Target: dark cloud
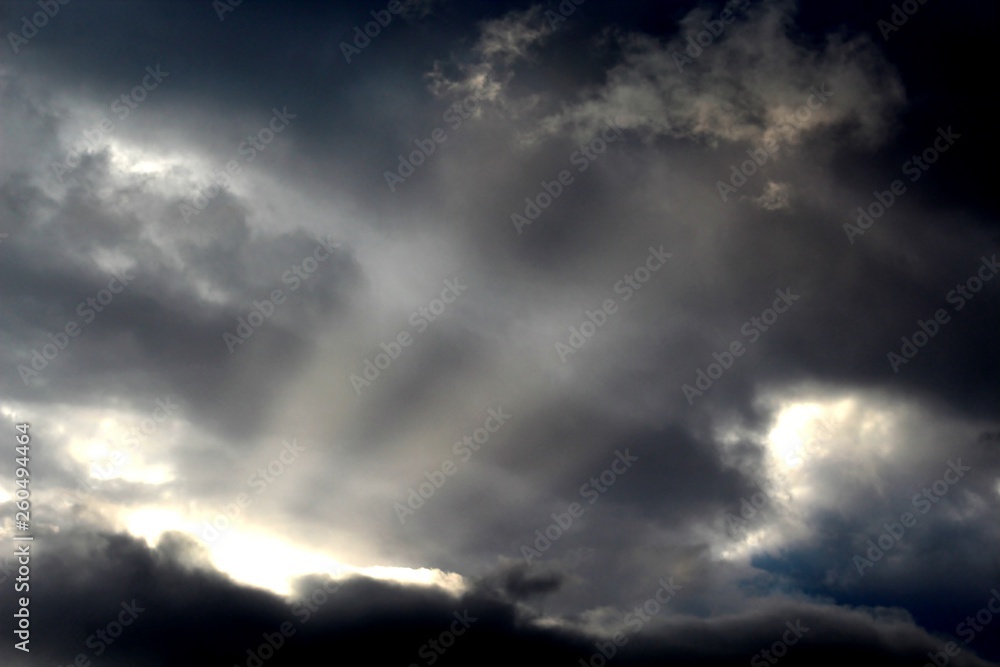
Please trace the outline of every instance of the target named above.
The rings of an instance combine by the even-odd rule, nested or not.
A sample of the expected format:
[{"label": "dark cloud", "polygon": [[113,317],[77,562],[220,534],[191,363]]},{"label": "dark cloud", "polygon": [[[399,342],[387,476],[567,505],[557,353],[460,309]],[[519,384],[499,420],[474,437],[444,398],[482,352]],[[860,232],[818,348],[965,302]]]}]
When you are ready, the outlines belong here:
[{"label": "dark cloud", "polygon": [[[32,563],[43,575],[32,581],[32,626],[36,628],[30,657],[13,655],[11,665],[30,665],[41,661],[69,664],[81,654],[92,663],[168,665],[184,659],[199,664],[227,663],[246,664],[254,653],[268,664],[297,664],[334,655],[362,653],[377,661],[424,664],[432,654],[445,664],[484,658],[573,660],[588,659],[602,639],[568,627],[546,627],[540,618],[497,597],[486,588],[461,596],[358,578],[337,581],[315,577],[303,579],[291,597],[283,599],[263,590],[242,587],[198,561],[198,548],[187,538],[168,534],[155,550],[121,534],[76,532],[46,535]],[[798,629],[803,645],[789,647],[788,664],[804,664],[822,654],[850,658],[873,655],[886,664],[911,664],[936,646],[932,638],[911,625],[907,616],[879,609],[831,610],[792,601],[760,608],[756,613],[710,621],[673,617],[665,624],[642,628],[640,622],[623,631],[629,638],[615,659],[626,666],[668,661],[677,664],[725,664],[780,642],[790,626]],[[517,567],[498,570],[495,575],[505,591],[517,596],[551,590],[558,577],[529,575]],[[963,651],[954,665],[986,665]],[[1,611],[11,614],[15,605],[5,596]]]}]

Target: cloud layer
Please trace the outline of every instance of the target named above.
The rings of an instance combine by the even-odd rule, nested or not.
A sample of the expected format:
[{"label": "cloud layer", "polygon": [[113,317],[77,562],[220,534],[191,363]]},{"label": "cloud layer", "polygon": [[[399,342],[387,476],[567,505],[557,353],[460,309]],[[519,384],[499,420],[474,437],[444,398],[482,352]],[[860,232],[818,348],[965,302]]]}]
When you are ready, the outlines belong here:
[{"label": "cloud layer", "polygon": [[[924,5],[886,40],[877,25],[893,7],[814,8],[783,2],[602,6],[568,1],[542,5],[412,2],[390,7],[241,4],[229,11],[161,3],[66,5],[0,65],[0,363],[0,410],[11,424],[31,422],[38,583],[31,600],[40,653],[64,665],[133,598],[148,609],[100,659],[108,664],[245,663],[261,636],[296,618],[285,595],[306,594],[333,576],[336,592],[269,662],[294,664],[351,646],[376,662],[429,663],[418,651],[466,609],[479,619],[442,659],[462,663],[485,655],[575,661],[624,632],[617,663],[732,664],[770,648],[799,619],[811,630],[788,648],[787,664],[824,654],[911,665],[957,640],[957,665],[1000,659],[1000,648],[987,629],[965,644],[957,626],[986,605],[997,584],[998,423],[995,201],[983,196],[991,126],[975,92],[942,79],[939,72],[968,66],[951,46],[976,44],[996,10]],[[646,620],[631,614],[667,580],[682,588]],[[15,1],[0,8],[0,22],[16,34],[38,6]],[[933,34],[942,61],[930,69],[922,46]],[[13,490],[0,498],[13,517]]]}]

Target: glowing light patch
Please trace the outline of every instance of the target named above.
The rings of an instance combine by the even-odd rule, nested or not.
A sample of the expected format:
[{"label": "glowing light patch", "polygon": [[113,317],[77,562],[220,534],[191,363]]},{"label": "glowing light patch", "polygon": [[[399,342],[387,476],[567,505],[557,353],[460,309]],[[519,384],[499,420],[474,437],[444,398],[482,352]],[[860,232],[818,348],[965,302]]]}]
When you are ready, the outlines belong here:
[{"label": "glowing light patch", "polygon": [[198,295],[203,301],[220,305],[227,305],[230,301],[227,293],[202,278],[196,278],[192,280],[192,284],[196,290]]},{"label": "glowing light patch", "polygon": [[[789,536],[789,525],[785,522],[768,523],[769,518],[765,518],[765,514],[758,514],[747,519],[741,519],[738,509],[734,516],[743,522],[732,530],[738,530],[737,534],[731,533],[728,525],[724,528],[727,539],[718,545],[718,558],[729,561],[742,561],[748,559],[751,555],[779,547]],[[770,506],[765,506],[764,510],[770,510]]]},{"label": "glowing light patch", "polygon": [[404,567],[380,566],[358,567],[347,565],[323,553],[303,549],[287,542],[276,539],[274,535],[229,529],[208,547],[214,565],[237,581],[264,588],[286,596],[292,593],[294,580],[305,575],[327,574],[336,579],[355,574],[402,583],[441,587],[455,594],[464,592],[466,588],[464,580],[460,575],[427,568],[413,569]]},{"label": "glowing light patch", "polygon": [[[752,516],[740,516],[738,508],[733,511],[742,522],[737,535],[730,534],[728,525],[723,527],[725,539],[713,539],[719,558],[729,561],[742,561],[757,553],[778,548],[791,540],[807,537],[811,529],[805,520],[817,504],[825,504],[829,490],[823,481],[827,465],[841,465],[843,456],[851,454],[850,449],[867,447],[867,441],[849,442],[844,433],[852,428],[860,428],[869,421],[871,432],[895,428],[893,417],[882,415],[873,410],[861,410],[858,396],[815,398],[814,392],[808,401],[800,398],[804,392],[796,392],[791,400],[785,396],[770,396],[764,403],[776,415],[767,433],[747,429],[738,424],[729,424],[716,435],[724,457],[731,465],[746,466],[746,462],[740,452],[739,444],[746,441],[757,442],[763,450],[762,469],[747,470],[751,474],[760,475],[761,490],[766,499]],[[890,443],[879,447],[891,447]]]},{"label": "glowing light patch", "polygon": [[[765,439],[768,466],[777,478],[800,477],[803,467],[814,467],[830,455],[833,450],[833,443],[840,426],[851,420],[850,415],[856,415],[858,408],[857,399],[853,397],[828,401],[778,402],[780,406],[774,424]],[[863,416],[862,425],[866,422],[878,423],[883,434],[891,425],[885,416],[865,412]]]},{"label": "glowing light patch", "polygon": [[346,571],[355,572],[376,579],[388,580],[411,584],[441,587],[456,595],[463,593],[467,588],[464,578],[456,573],[450,573],[435,569],[422,568],[416,569],[402,567],[380,566],[358,568],[348,567]]},{"label": "glowing light patch", "polygon": [[343,569],[340,563],[326,555],[302,549],[269,535],[231,528],[207,545],[213,565],[221,571],[242,583],[267,589],[285,596],[292,594],[294,578],[312,574],[328,574],[336,578]]},{"label": "glowing light patch", "polygon": [[798,467],[802,462],[799,454],[804,447],[809,435],[810,428],[822,413],[820,406],[816,404],[794,404],[781,411],[774,428],[767,435],[770,454],[785,467],[790,468]]},{"label": "glowing light patch", "polygon": [[267,533],[235,528],[226,529],[210,542],[202,538],[203,523],[184,518],[179,512],[164,508],[144,508],[125,513],[123,521],[129,533],[142,538],[150,545],[155,545],[166,531],[177,531],[190,534],[204,547],[213,566],[239,583],[266,589],[284,596],[292,595],[296,578],[309,575],[326,574],[336,579],[355,574],[412,585],[438,586],[457,596],[468,588],[461,575],[425,568],[418,569],[390,566],[373,566],[359,567],[347,565],[326,554],[302,548]]},{"label": "glowing light patch", "polygon": [[163,508],[149,507],[126,512],[123,518],[126,529],[130,534],[141,537],[150,545],[154,545],[165,532],[170,531],[193,532],[195,527],[193,522],[185,520],[178,512]]},{"label": "glowing light patch", "polygon": [[144,175],[168,173],[179,162],[161,154],[153,154],[127,145],[120,141],[110,139],[108,145],[112,165],[119,171]]},{"label": "glowing light patch", "polygon": [[118,475],[113,474],[107,478],[111,479],[117,476],[126,481],[129,482],[153,485],[162,485],[172,482],[175,478],[171,469],[164,465],[147,465],[140,467],[134,463],[130,465],[127,463],[122,466],[121,473]]},{"label": "glowing light patch", "polygon": [[[90,478],[102,478],[96,468],[97,463],[107,460],[112,454],[114,449],[110,443],[117,442],[123,442],[127,432],[118,419],[106,417],[97,422],[97,429],[88,435],[78,435],[70,437],[67,447],[69,453],[78,463],[89,471]],[[89,411],[84,411],[81,417],[86,418]]]},{"label": "glowing light patch", "polygon": [[94,251],[91,256],[94,262],[104,273],[111,274],[115,274],[121,270],[130,271],[138,267],[138,262],[133,258],[128,257],[124,255],[120,247],[112,249],[99,248]]}]

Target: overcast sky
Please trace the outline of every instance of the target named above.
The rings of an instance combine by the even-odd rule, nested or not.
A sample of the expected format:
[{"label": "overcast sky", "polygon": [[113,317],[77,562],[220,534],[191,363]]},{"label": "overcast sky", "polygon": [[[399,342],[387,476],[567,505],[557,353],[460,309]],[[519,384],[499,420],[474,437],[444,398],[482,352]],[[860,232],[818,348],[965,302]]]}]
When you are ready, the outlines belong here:
[{"label": "overcast sky", "polygon": [[[995,114],[989,96],[998,8],[980,2],[820,3],[762,0],[639,2],[357,2],[3,0],[0,15],[0,405],[11,450],[0,462],[3,665],[299,665],[344,654],[378,665],[472,664],[657,665],[814,664],[818,656],[888,665],[1000,665],[1000,454]],[[15,593],[15,440],[17,424],[30,423],[31,591]],[[30,594],[31,653],[16,649],[13,614]]]}]

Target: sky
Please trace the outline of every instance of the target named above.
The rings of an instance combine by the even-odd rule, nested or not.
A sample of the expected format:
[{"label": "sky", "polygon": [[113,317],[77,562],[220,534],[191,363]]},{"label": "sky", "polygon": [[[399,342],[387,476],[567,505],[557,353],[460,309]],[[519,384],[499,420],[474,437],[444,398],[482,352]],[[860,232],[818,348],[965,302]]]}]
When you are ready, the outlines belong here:
[{"label": "sky", "polygon": [[281,2],[262,0],[2,0],[0,15],[0,406],[11,455],[0,458],[0,605],[3,665],[294,665],[355,657],[378,665],[470,664],[661,665],[814,664],[818,656],[886,665],[1000,665],[1000,390],[995,121],[988,91],[998,8],[983,2],[811,3],[776,0],[628,2]]}]

